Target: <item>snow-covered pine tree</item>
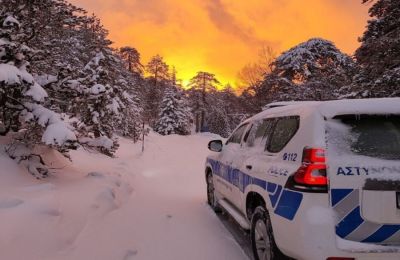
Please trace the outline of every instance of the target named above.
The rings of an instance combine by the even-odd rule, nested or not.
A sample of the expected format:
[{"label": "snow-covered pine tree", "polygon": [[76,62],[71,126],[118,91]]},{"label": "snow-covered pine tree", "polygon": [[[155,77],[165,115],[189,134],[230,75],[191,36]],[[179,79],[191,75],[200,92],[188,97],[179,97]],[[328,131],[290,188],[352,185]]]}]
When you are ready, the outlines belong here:
[{"label": "snow-covered pine tree", "polygon": [[[31,36],[24,30],[24,23],[20,22],[10,13],[5,13],[0,9],[0,112],[1,116],[0,121],[0,129],[1,135],[9,135],[12,130],[12,141],[9,145],[6,150],[10,156],[19,162],[25,164],[30,172],[38,178],[47,176],[48,171],[40,155],[34,154],[33,151],[37,145],[42,145],[44,144],[57,149],[67,155],[68,150],[76,148],[76,137],[71,127],[63,121],[60,115],[51,110],[44,107],[43,104],[48,95],[46,91],[35,81],[32,75],[28,72],[29,60],[34,51],[25,44]],[[26,13],[22,6],[18,13],[19,17],[24,20]]]},{"label": "snow-covered pine tree", "polygon": [[133,86],[136,84],[135,79],[132,74],[125,69],[123,63],[109,47],[105,46],[95,54],[95,56],[85,67],[82,75],[77,84],[78,88],[82,92],[77,97],[75,105],[75,112],[78,116],[81,122],[79,129],[82,137],[88,136],[95,139],[80,138],[82,144],[98,148],[102,153],[112,156],[118,146],[114,133],[119,133],[137,140],[141,132],[142,110],[140,102],[140,98]]},{"label": "snow-covered pine tree", "polygon": [[210,111],[208,111],[208,117],[207,124],[209,131],[209,132],[217,134],[225,138],[227,138],[230,134],[232,130],[230,126],[229,118],[227,113],[224,108],[216,106],[212,106]]},{"label": "snow-covered pine tree", "polygon": [[209,132],[221,135],[223,137],[228,137],[233,129],[244,120],[247,116],[241,103],[239,98],[234,94],[234,91],[228,83],[222,91],[212,92],[208,98],[209,100],[207,108],[207,125]]},{"label": "snow-covered pine tree", "polygon": [[183,135],[187,135],[190,133],[188,113],[187,112],[187,108],[184,101],[176,88],[172,86],[166,88],[162,102],[161,102],[159,118],[156,122],[154,130],[160,134],[165,135],[176,134]]},{"label": "snow-covered pine tree", "polygon": [[309,40],[294,47],[280,55],[272,64],[273,65],[272,72],[266,76],[264,81],[256,90],[256,97],[266,103],[273,101],[288,100],[324,100],[337,98],[344,87],[349,86],[357,69],[355,63],[350,56],[343,53],[330,41],[318,38],[314,38]]},{"label": "snow-covered pine tree", "polygon": [[126,46],[120,49],[117,53],[122,65],[124,68],[119,69],[120,76],[121,78],[119,82],[124,90],[123,97],[123,101],[126,105],[123,111],[124,117],[118,127],[119,132],[124,136],[127,136],[132,138],[134,142],[138,141],[142,133],[143,129],[142,125],[144,120],[143,115],[143,110],[145,94],[143,89],[145,84],[142,76],[144,67],[140,61],[140,53],[133,47]]},{"label": "snow-covered pine tree", "polygon": [[[136,73],[129,72],[116,52],[110,48],[111,41],[107,39],[108,33],[103,27],[96,16],[87,16],[86,11],[71,4],[64,0],[45,0],[41,1],[19,0],[0,0],[2,13],[7,14],[15,13],[23,26],[23,42],[33,46],[35,51],[29,56],[30,68],[37,83],[43,86],[48,97],[41,102],[47,107],[56,112],[65,114],[79,131],[79,139],[83,144],[95,146],[105,153],[110,154],[116,149],[115,139],[112,143],[108,136],[114,131],[134,138],[139,135],[142,109],[141,104],[141,97],[138,93],[138,86],[142,80],[142,76]],[[86,114],[89,105],[99,110],[108,112],[100,116],[99,124],[87,119]],[[107,92],[96,95],[92,93],[97,80],[105,87],[109,88]],[[94,68],[99,52],[105,57],[98,68]],[[100,133],[95,128],[102,128],[101,132],[108,132],[94,139]],[[110,148],[106,150],[101,144]],[[84,129],[92,129],[86,133]]]},{"label": "snow-covered pine tree", "polygon": [[116,132],[126,137],[132,138],[134,142],[138,141],[142,133],[143,113],[142,103],[139,91],[134,87],[138,84],[135,79],[137,77],[129,72],[128,71],[123,78],[122,75],[120,79],[117,83],[120,87],[123,95],[119,98],[122,102],[121,107],[121,117],[118,118],[116,126]]},{"label": "snow-covered pine tree", "polygon": [[178,84],[176,88],[177,92],[177,97],[179,101],[179,106],[178,106],[181,120],[180,118],[178,125],[179,125],[179,129],[181,129],[180,134],[183,135],[187,135],[191,134],[192,127],[193,121],[193,114],[192,114],[189,100],[185,90],[182,89],[181,85]]},{"label": "snow-covered pine tree", "polygon": [[148,124],[153,127],[155,123],[158,118],[159,112],[159,108],[162,101],[165,89],[170,85],[169,74],[169,67],[160,55],[157,55],[152,58],[146,66],[146,71],[150,76],[146,78],[144,95],[145,97],[145,117]]},{"label": "snow-covered pine tree", "polygon": [[[82,43],[78,46],[87,46],[82,50],[86,55],[79,56],[80,62],[73,71],[60,70],[57,82],[50,84],[54,103],[58,107],[70,117],[78,130],[81,144],[91,147],[111,156],[118,146],[117,140],[113,137],[114,132],[137,139],[141,129],[141,116],[142,110],[136,84],[143,79],[140,75],[127,70],[117,51],[112,50],[109,46],[111,42],[107,39],[108,33],[103,27],[97,17],[91,16],[81,20],[84,23],[80,27],[76,38]],[[88,54],[92,55],[91,59],[80,67]]]},{"label": "snow-covered pine tree", "polygon": [[400,4],[400,0],[379,0],[375,1],[367,0],[363,0],[363,4],[374,2],[369,11],[371,18],[368,22],[367,29],[364,34],[360,39],[361,45],[355,52],[356,58],[362,69],[360,73],[355,78],[352,88],[356,97],[389,97],[400,96]]},{"label": "snow-covered pine tree", "polygon": [[78,129],[82,137],[88,136],[94,139],[80,138],[80,142],[85,145],[98,148],[103,153],[111,156],[118,147],[117,141],[114,137],[114,133],[115,125],[122,120],[121,110],[124,106],[118,94],[120,90],[113,83],[110,79],[109,63],[113,63],[113,55],[107,50],[98,51],[95,56],[85,67],[84,71],[86,78],[81,78],[79,82],[82,93],[76,101],[75,106],[79,113],[79,118],[82,123]]},{"label": "snow-covered pine tree", "polygon": [[34,36],[30,41],[30,45],[38,50],[33,60],[32,68],[33,72],[39,76],[39,79],[46,80],[45,76],[49,75],[57,77],[62,80],[66,73],[72,74],[87,63],[90,58],[89,54],[93,47],[90,38],[94,31],[89,30],[90,25],[94,23],[93,18],[86,15],[86,11],[71,4],[64,0],[47,0],[37,1],[21,0],[25,5],[29,5],[29,13],[30,17],[27,21]]},{"label": "snow-covered pine tree", "polygon": [[66,81],[76,78],[80,71],[91,58],[91,52],[95,47],[94,40],[96,31],[92,30],[95,18],[86,16],[86,11],[71,4],[64,0],[44,0],[40,1],[20,0],[13,0],[9,1],[3,1],[2,7],[8,12],[14,12],[23,15],[23,21],[25,30],[29,36],[26,40],[32,48],[36,51],[31,58],[30,67],[36,81],[44,87],[49,96],[45,103],[57,112],[68,112],[70,101],[69,95],[73,97],[75,93],[65,86]]}]

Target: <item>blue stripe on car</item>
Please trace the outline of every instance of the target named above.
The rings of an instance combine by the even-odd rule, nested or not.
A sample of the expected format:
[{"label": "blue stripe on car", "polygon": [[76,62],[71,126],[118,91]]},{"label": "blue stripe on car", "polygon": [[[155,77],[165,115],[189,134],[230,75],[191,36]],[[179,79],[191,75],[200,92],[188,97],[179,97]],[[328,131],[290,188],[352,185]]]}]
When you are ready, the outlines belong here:
[{"label": "blue stripe on car", "polygon": [[332,206],[334,206],[349,194],[354,190],[352,189],[335,189],[335,193],[334,191],[331,195],[332,202]]},{"label": "blue stripe on car", "polygon": [[362,224],[364,220],[361,217],[360,213],[360,209],[361,208],[357,207],[354,209],[339,223],[338,224],[336,228],[336,232],[340,237],[344,238],[357,228],[358,226]]},{"label": "blue stripe on car", "polygon": [[[360,206],[360,200],[358,196],[354,197],[357,201],[352,202],[357,206],[353,209],[349,210],[349,212],[338,212],[339,214],[346,213],[348,214],[341,220],[338,220],[336,227],[336,234],[341,238],[359,242],[385,244],[385,240],[390,240],[391,237],[400,230],[400,225],[384,224],[379,225],[378,223],[374,223],[364,219],[361,215]],[[359,189],[331,189],[331,203],[334,210],[340,211],[339,202],[344,201],[349,194],[354,192],[357,194],[359,193]],[[358,235],[359,236],[355,236],[355,233],[351,233],[356,230]]]},{"label": "blue stripe on car", "polygon": [[293,220],[300,205],[303,197],[302,193],[292,191],[285,189],[282,194],[279,201],[277,206],[274,212],[276,214],[290,220]]},{"label": "blue stripe on car", "polygon": [[398,225],[384,225],[381,227],[375,232],[367,238],[362,241],[363,242],[379,242],[384,241],[389,238],[398,231],[400,230],[400,226]]},{"label": "blue stripe on car", "polygon": [[247,186],[252,184],[262,188],[268,192],[271,202],[272,207],[275,208],[276,207],[275,213],[280,216],[289,220],[293,220],[301,204],[303,198],[303,194],[299,192],[296,192],[285,189],[280,185],[257,178],[251,176],[238,170],[214,160],[208,158],[207,162],[211,165],[213,173],[228,182],[239,188],[239,189],[243,194]]}]

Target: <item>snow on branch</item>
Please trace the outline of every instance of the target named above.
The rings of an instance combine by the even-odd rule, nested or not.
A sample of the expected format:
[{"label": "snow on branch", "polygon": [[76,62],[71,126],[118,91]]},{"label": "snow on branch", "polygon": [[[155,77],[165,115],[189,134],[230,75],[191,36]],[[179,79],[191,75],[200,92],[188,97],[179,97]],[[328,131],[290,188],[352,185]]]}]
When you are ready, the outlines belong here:
[{"label": "snow on branch", "polygon": [[18,27],[20,27],[20,23],[17,19],[12,16],[7,16],[3,22],[3,27],[9,27],[15,25]]},{"label": "snow on branch", "polygon": [[54,145],[63,146],[68,144],[77,140],[71,126],[62,121],[60,115],[38,104],[26,103],[25,105],[30,111],[25,114],[25,120],[28,121],[32,119],[37,120],[38,124],[46,128],[42,136],[42,142],[48,145]]}]

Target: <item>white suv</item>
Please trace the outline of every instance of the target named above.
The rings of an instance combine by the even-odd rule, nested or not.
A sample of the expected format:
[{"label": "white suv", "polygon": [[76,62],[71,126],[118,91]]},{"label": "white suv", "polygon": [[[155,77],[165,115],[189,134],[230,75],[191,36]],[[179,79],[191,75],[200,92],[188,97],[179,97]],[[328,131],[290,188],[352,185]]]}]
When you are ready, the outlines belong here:
[{"label": "white suv", "polygon": [[262,112],[245,121],[238,127],[224,144],[219,140],[211,141],[208,148],[214,152],[207,158],[205,174],[207,185],[208,204],[216,210],[223,208],[245,229],[250,231],[255,259],[284,259],[288,257],[307,260],[400,259],[400,98],[348,100],[318,102],[295,102],[271,104]]}]

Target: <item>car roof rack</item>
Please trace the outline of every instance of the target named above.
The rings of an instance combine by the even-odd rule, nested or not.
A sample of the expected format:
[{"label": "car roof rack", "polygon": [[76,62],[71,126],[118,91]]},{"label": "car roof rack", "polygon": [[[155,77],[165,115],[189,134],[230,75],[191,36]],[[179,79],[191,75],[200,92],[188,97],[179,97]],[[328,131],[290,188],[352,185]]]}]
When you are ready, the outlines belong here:
[{"label": "car roof rack", "polygon": [[263,111],[266,110],[278,107],[280,107],[293,105],[308,104],[317,102],[315,101],[283,101],[281,102],[276,102],[270,103],[266,105],[262,108]]},{"label": "car roof rack", "polygon": [[273,108],[285,106],[292,105],[298,103],[303,103],[300,101],[285,101],[281,102],[273,102],[266,105],[261,109],[264,110],[265,110]]}]

